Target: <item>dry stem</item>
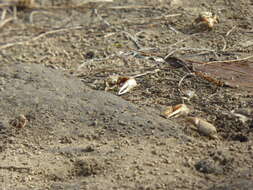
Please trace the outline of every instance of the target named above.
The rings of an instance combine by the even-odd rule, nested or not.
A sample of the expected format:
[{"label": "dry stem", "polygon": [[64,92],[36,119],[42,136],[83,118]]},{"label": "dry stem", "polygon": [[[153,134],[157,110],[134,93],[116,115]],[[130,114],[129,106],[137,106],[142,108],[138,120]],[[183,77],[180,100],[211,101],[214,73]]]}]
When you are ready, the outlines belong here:
[{"label": "dry stem", "polygon": [[0,50],[12,47],[18,45],[25,45],[29,44],[29,43],[37,40],[46,36],[50,34],[54,34],[56,33],[63,32],[71,30],[76,30],[81,29],[84,27],[82,26],[78,26],[69,28],[64,28],[48,31],[46,32],[38,35],[34,37],[29,40],[22,41],[18,42],[8,43],[1,46],[0,45]]},{"label": "dry stem", "polygon": [[231,60],[216,61],[214,61],[203,63],[203,65],[207,65],[215,63],[229,63],[243,61],[247,60],[251,58],[253,58],[253,54],[252,56],[249,56],[244,58]]},{"label": "dry stem", "polygon": [[16,19],[14,17],[10,17],[12,18],[5,19],[0,22],[0,28],[4,27],[6,24]]}]

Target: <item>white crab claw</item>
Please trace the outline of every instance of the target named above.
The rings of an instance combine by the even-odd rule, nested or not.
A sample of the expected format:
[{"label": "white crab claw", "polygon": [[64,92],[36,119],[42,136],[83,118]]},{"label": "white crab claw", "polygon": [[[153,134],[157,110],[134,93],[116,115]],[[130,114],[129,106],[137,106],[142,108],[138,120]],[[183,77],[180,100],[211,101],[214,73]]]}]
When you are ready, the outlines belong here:
[{"label": "white crab claw", "polygon": [[118,95],[122,95],[128,92],[132,89],[137,86],[137,83],[135,79],[133,78],[129,78],[123,85],[120,89],[118,93]]},{"label": "white crab claw", "polygon": [[165,110],[164,115],[168,118],[175,117],[175,118],[180,116],[187,115],[190,113],[190,109],[184,104],[177,104],[179,105],[171,106],[170,106]]}]

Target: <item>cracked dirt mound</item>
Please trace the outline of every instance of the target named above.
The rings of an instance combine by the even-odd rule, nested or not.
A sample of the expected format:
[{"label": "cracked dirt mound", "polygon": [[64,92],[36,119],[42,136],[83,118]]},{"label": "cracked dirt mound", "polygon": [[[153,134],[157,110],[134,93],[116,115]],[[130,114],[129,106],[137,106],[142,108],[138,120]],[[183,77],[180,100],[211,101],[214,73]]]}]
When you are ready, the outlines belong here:
[{"label": "cracked dirt mound", "polygon": [[66,124],[66,129],[85,126],[92,127],[96,127],[104,130],[112,134],[118,134],[123,136],[128,135],[135,135],[139,136],[147,135],[164,136],[169,137],[171,136],[178,137],[182,134],[176,124],[164,119],[158,115],[160,113],[143,107],[139,107],[116,96],[102,91],[94,91],[87,87],[79,80],[69,76],[65,76],[61,73],[41,65],[25,64],[12,64],[1,68],[0,76],[3,84],[1,86],[1,104],[2,112],[1,114],[2,120],[9,120],[19,114],[23,114],[29,118],[30,127],[34,129],[38,127],[43,129],[47,128],[51,130],[57,130],[62,123]]}]

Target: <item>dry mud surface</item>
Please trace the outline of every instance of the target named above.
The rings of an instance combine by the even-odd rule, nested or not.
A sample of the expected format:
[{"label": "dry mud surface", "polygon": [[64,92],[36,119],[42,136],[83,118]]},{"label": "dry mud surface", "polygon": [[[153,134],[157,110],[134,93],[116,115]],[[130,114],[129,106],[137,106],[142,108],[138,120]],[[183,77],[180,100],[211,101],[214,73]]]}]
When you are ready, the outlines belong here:
[{"label": "dry mud surface", "polygon": [[[253,73],[253,59],[248,57],[253,55],[253,2],[248,0],[232,1],[212,1],[202,0],[189,2],[185,0],[177,1],[116,0],[112,3],[90,3],[81,8],[45,9],[50,6],[63,6],[80,1],[58,1],[37,2],[43,9],[18,10],[18,20],[8,23],[0,29],[0,187],[7,190],[50,189],[56,190],[101,189],[129,189],[152,190],[163,189],[196,190],[253,190]],[[219,139],[211,139],[190,128],[184,117],[167,119],[160,114],[167,106],[184,103],[192,109],[190,116],[202,117],[217,127]],[[117,97],[117,91],[104,91],[105,87],[104,81],[108,76],[116,74],[131,76],[146,74],[136,78],[138,86],[129,93]],[[210,31],[199,30],[193,23],[200,11],[211,11],[219,16],[220,22]],[[22,113],[29,120],[24,128],[16,128],[11,121]],[[196,96],[187,101],[184,94],[187,89],[195,92]],[[229,60],[248,58],[234,63]],[[198,74],[205,70],[209,77]],[[159,60],[169,56],[164,63]],[[32,12],[33,24],[29,21]],[[210,62],[207,66],[199,63]],[[234,115],[232,111],[241,115]]]}]

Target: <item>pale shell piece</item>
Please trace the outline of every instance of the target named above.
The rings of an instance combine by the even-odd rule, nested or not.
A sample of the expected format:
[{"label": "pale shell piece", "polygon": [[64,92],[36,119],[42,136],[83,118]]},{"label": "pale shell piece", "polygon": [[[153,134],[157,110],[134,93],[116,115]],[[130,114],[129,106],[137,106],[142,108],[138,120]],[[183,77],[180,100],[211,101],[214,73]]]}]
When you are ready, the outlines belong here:
[{"label": "pale shell piece", "polygon": [[193,124],[194,124],[198,132],[206,136],[208,136],[215,139],[218,139],[216,127],[212,124],[201,118],[195,117],[189,117],[188,120],[189,121]]},{"label": "pale shell piece", "polygon": [[124,82],[123,85],[120,89],[118,93],[118,95],[122,95],[128,92],[133,89],[133,88],[137,86],[137,82],[136,82],[135,78],[129,78],[126,82],[125,80],[125,84]]},{"label": "pale shell piece", "polygon": [[164,115],[168,118],[173,117],[176,117],[174,118],[184,115],[188,115],[190,113],[190,109],[184,104],[179,104],[174,106],[170,106],[164,111]]}]

